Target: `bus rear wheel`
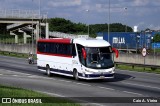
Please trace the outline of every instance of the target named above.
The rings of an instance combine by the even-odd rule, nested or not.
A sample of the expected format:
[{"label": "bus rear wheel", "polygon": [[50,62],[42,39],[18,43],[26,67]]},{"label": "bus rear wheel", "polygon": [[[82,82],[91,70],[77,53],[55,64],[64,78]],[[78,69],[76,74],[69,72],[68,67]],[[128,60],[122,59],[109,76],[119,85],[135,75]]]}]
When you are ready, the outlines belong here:
[{"label": "bus rear wheel", "polygon": [[79,79],[78,73],[77,70],[74,70],[74,79],[78,81]]},{"label": "bus rear wheel", "polygon": [[51,76],[49,64],[48,66],[47,64],[46,68],[46,72],[47,76],[51,77],[49,76]]}]

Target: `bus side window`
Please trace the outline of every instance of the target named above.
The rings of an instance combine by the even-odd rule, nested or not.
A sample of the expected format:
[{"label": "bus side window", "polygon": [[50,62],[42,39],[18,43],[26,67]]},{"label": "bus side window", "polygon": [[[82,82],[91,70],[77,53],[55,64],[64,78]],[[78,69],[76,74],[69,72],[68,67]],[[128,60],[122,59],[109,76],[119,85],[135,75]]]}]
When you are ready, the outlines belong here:
[{"label": "bus side window", "polygon": [[78,44],[77,43],[77,48],[78,52],[79,60],[83,65],[85,65],[85,61],[83,57],[82,50],[83,46],[82,46]]},{"label": "bus side window", "polygon": [[46,43],[46,52],[49,53],[50,53],[50,44],[48,43]]},{"label": "bus side window", "polygon": [[76,53],[75,44],[73,44],[71,45],[72,49],[71,51],[72,51],[71,55],[72,53],[72,56],[76,56]]},{"label": "bus side window", "polygon": [[55,43],[50,43],[50,53],[56,54],[56,50]]},{"label": "bus side window", "polygon": [[39,42],[38,45],[38,51],[44,53],[46,49],[45,44],[46,43]]}]

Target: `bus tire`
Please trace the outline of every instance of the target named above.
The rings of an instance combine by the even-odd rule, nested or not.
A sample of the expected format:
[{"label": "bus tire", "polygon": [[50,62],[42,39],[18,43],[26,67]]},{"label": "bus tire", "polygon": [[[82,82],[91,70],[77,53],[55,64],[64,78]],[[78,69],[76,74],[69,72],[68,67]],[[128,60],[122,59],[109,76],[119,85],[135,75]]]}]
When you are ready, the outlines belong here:
[{"label": "bus tire", "polygon": [[74,79],[78,81],[79,79],[78,73],[77,70],[74,70],[74,76],[73,74],[74,78]]},{"label": "bus tire", "polygon": [[47,76],[51,77],[49,76],[51,76],[50,69],[49,65],[46,65],[46,72]]}]

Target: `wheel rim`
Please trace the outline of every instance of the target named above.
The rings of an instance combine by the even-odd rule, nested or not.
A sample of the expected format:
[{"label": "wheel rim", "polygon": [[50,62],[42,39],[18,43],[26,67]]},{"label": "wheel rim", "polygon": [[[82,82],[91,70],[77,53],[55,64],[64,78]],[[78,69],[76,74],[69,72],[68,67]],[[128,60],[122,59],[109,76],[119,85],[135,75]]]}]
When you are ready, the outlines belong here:
[{"label": "wheel rim", "polygon": [[47,69],[47,75],[50,76],[50,71],[48,66]]},{"label": "wheel rim", "polygon": [[76,70],[75,75],[75,79],[78,80],[79,79],[78,76],[78,72]]}]

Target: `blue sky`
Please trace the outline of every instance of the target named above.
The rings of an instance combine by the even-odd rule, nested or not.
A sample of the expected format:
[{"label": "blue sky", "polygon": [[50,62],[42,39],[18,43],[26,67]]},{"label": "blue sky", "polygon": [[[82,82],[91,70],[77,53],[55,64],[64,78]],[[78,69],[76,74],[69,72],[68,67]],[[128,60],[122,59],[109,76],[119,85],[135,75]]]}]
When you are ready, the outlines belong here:
[{"label": "blue sky", "polygon": [[[59,17],[71,20],[73,22],[79,23],[77,22],[79,22],[87,24],[95,24],[108,23],[108,13],[109,15],[108,9],[109,11],[108,2],[109,0],[41,0],[41,9],[41,13],[48,13],[48,18],[55,17]],[[110,19],[110,23],[119,23],[126,24],[132,27],[136,25],[138,26],[138,29],[143,29],[147,28],[154,29],[160,29],[160,0],[110,0]],[[39,8],[39,2],[40,0],[0,0],[0,9],[11,9],[32,10],[38,10]],[[88,10],[90,11],[85,11]]]}]

